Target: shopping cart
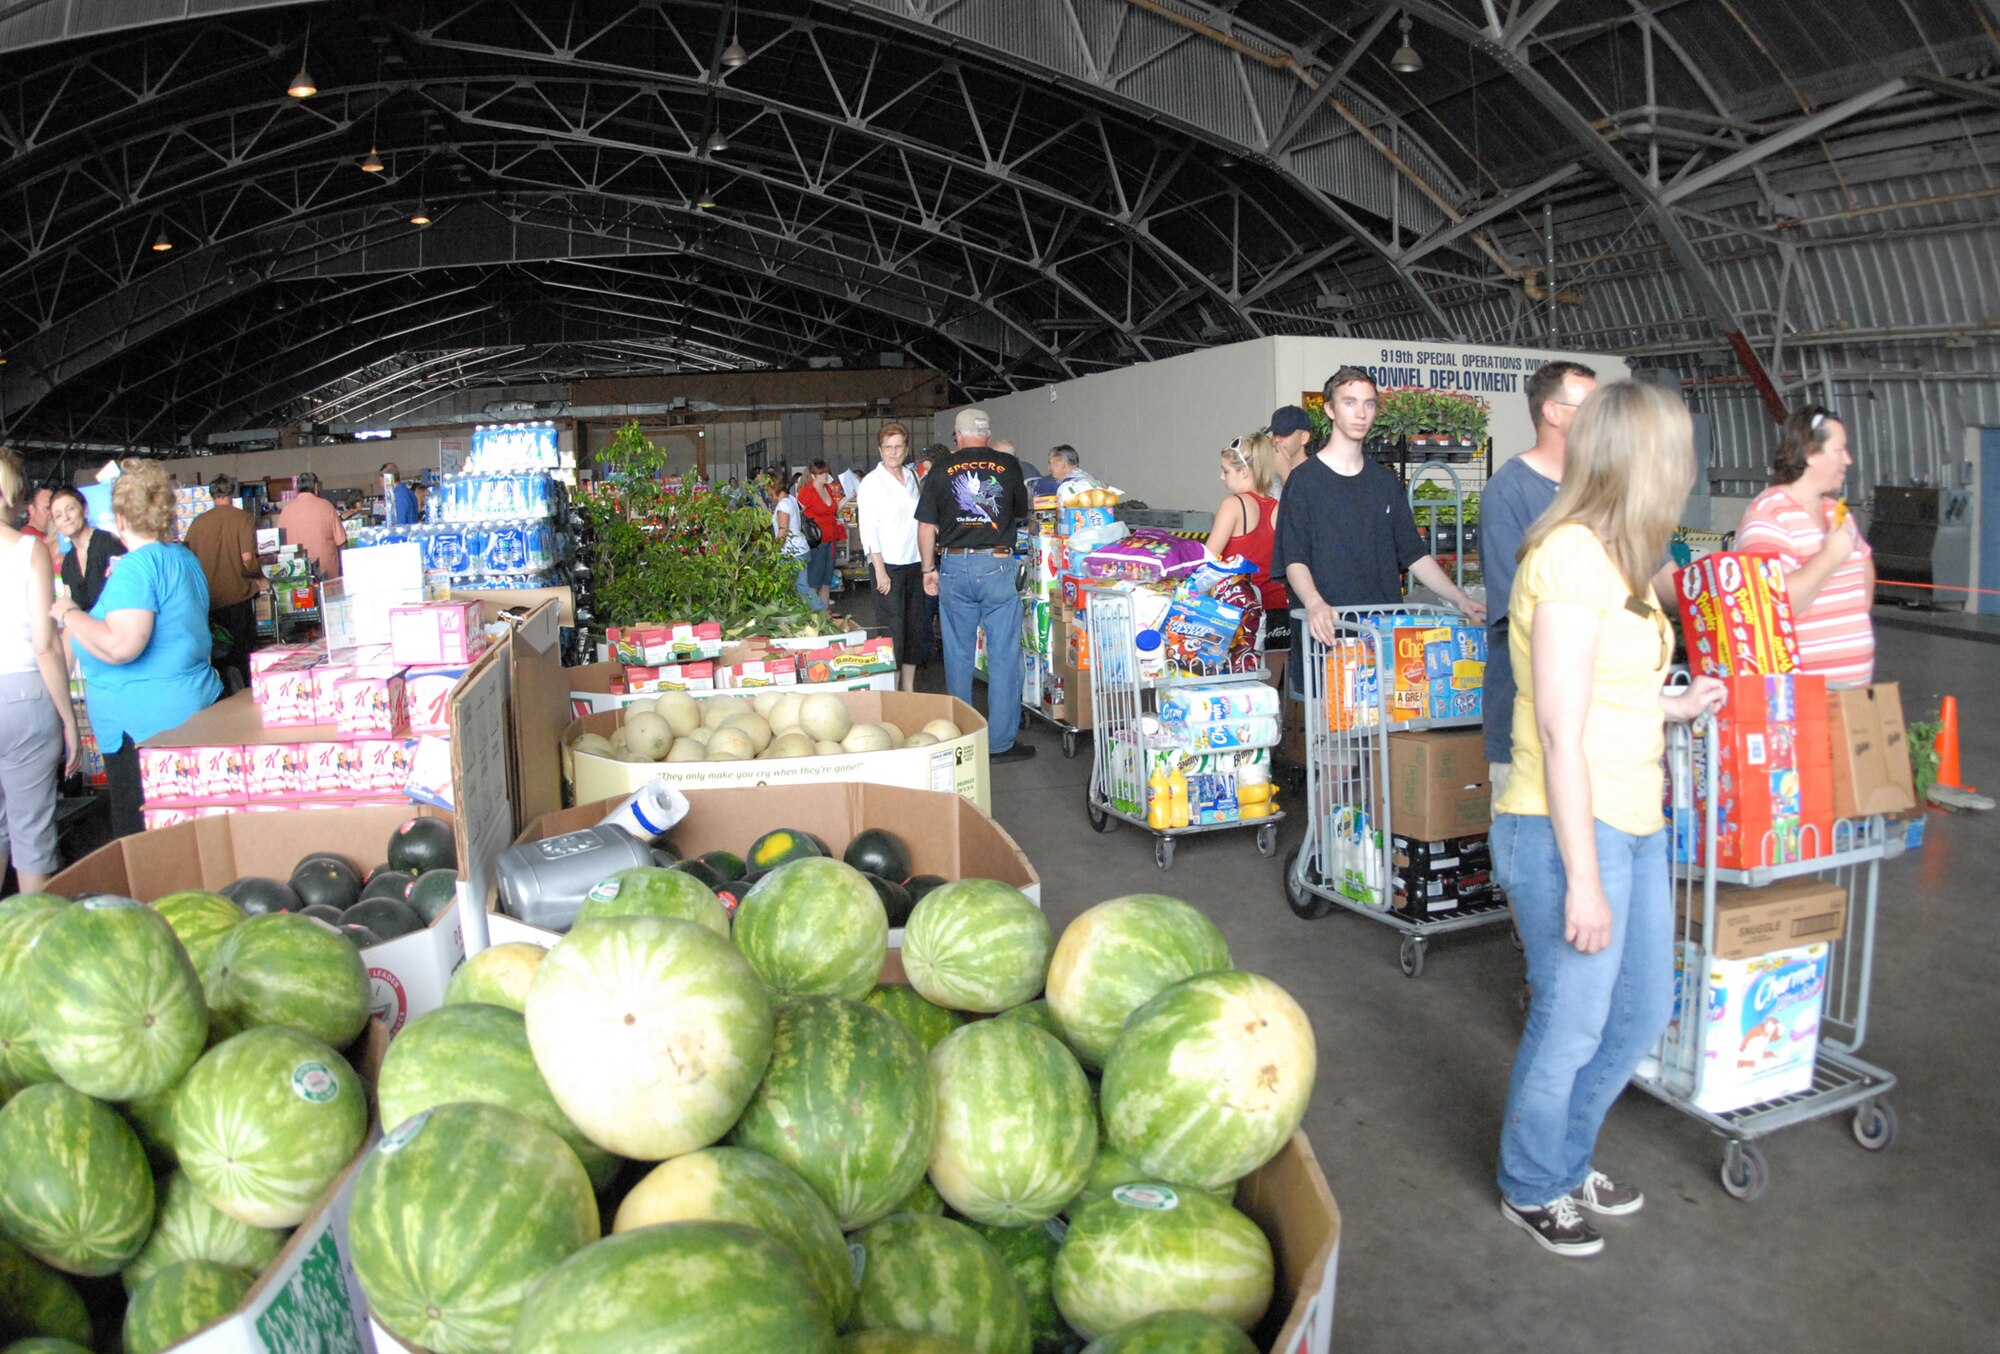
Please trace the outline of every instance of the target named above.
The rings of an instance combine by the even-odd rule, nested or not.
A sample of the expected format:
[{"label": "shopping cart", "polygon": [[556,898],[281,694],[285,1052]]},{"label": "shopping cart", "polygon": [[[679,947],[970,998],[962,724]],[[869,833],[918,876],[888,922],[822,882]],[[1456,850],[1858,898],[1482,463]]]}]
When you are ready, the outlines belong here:
[{"label": "shopping cart", "polygon": [[[1881,816],[1838,820],[1833,826],[1830,851],[1797,859],[1767,832],[1759,858],[1784,862],[1746,870],[1719,869],[1717,860],[1717,734],[1713,722],[1668,725],[1668,762],[1680,955],[1676,1013],[1706,1011],[1709,973],[1701,937],[1717,935],[1717,885],[1731,884],[1757,888],[1786,879],[1815,875],[1842,888],[1848,898],[1844,939],[1828,943],[1817,1055],[1809,1088],[1717,1113],[1696,1104],[1710,1039],[1725,1037],[1715,1020],[1677,1021],[1633,1080],[1638,1087],[1707,1125],[1726,1142],[1720,1182],[1731,1196],[1746,1201],[1759,1197],[1769,1184],[1769,1167],[1755,1141],[1780,1129],[1850,1111],[1852,1134],[1861,1147],[1875,1152],[1887,1148],[1897,1136],[1897,1118],[1883,1097],[1896,1086],[1896,1076],[1855,1056],[1866,1039],[1881,861],[1903,852],[1902,836],[1889,834]],[[1697,739],[1705,744],[1702,758],[1694,757]],[[1703,794],[1693,794],[1699,770]],[[1803,846],[1815,850],[1820,846],[1808,836]]]},{"label": "shopping cart", "polygon": [[1466,625],[1466,616],[1448,608],[1405,605],[1337,610],[1333,645],[1314,638],[1302,612],[1293,612],[1294,654],[1306,695],[1306,835],[1287,858],[1284,875],[1286,900],[1297,916],[1316,921],[1340,906],[1388,925],[1403,936],[1398,959],[1405,976],[1420,976],[1430,941],[1438,935],[1512,921],[1510,909],[1498,890],[1444,912],[1425,914],[1396,906],[1395,830],[1390,793],[1390,739],[1392,734],[1479,725],[1479,714],[1393,720],[1393,630],[1376,622],[1391,617],[1412,626]]},{"label": "shopping cart", "polygon": [[1092,769],[1087,795],[1087,810],[1092,830],[1103,833],[1126,821],[1155,835],[1155,861],[1161,870],[1171,869],[1176,842],[1183,837],[1236,829],[1255,829],[1257,850],[1266,858],[1275,855],[1282,810],[1260,817],[1156,828],[1146,822],[1148,739],[1144,722],[1154,711],[1157,694],[1180,686],[1263,683],[1269,674],[1262,669],[1246,672],[1220,671],[1202,675],[1147,677],[1141,671],[1134,606],[1130,593],[1111,588],[1090,588],[1086,616],[1095,730]]}]

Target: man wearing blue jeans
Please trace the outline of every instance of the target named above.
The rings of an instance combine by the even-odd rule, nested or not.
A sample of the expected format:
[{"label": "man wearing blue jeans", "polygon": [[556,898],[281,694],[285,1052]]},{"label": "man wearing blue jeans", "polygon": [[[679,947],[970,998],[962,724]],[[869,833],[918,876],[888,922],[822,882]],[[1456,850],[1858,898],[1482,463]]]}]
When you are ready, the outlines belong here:
[{"label": "man wearing blue jeans", "polygon": [[1026,760],[1036,749],[1015,741],[1021,722],[1023,675],[1021,616],[1014,552],[1018,528],[1029,520],[1032,507],[1019,460],[990,446],[991,422],[985,411],[969,407],[955,415],[956,450],[934,459],[925,478],[916,514],[925,593],[939,598],[948,691],[954,698],[971,704],[977,634],[984,629],[988,659],[989,754],[993,762]]}]

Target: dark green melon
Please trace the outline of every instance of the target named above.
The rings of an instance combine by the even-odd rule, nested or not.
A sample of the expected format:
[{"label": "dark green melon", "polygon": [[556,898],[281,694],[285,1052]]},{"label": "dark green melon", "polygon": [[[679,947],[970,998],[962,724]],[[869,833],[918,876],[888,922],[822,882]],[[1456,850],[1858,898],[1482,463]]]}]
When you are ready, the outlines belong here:
[{"label": "dark green melon", "polygon": [[409,820],[399,827],[389,841],[387,854],[390,867],[416,875],[433,869],[457,868],[457,843],[454,829],[448,821],[436,818],[418,817]]},{"label": "dark green melon", "polygon": [[848,864],[865,873],[876,875],[900,885],[912,876],[912,859],[908,846],[900,837],[884,829],[870,828],[856,834],[841,857]]},{"label": "dark green melon", "polygon": [[299,895],[287,884],[265,876],[249,876],[234,881],[220,890],[223,896],[236,903],[247,915],[254,916],[274,912],[299,910],[303,905]]}]

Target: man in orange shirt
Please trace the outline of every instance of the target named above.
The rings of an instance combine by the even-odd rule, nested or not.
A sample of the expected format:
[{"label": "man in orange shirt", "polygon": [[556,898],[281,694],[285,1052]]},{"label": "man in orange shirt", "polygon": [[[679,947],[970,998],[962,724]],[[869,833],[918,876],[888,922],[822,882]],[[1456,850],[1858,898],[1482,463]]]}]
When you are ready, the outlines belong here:
[{"label": "man in orange shirt", "polygon": [[339,578],[341,571],[339,550],[348,543],[337,509],[318,495],[319,481],[312,472],[303,472],[296,477],[297,494],[280,512],[277,522],[286,543],[302,546],[318,569],[321,581]]},{"label": "man in orange shirt", "polygon": [[[215,504],[189,524],[182,543],[195,554],[208,584],[210,628],[220,626],[229,637],[229,649],[220,666],[225,686],[233,690],[249,684],[247,659],[254,643],[256,628],[253,598],[264,582],[256,551],[254,518],[232,501],[239,490],[235,479],[221,474],[208,485]],[[239,685],[230,686],[229,671],[237,673]]]}]

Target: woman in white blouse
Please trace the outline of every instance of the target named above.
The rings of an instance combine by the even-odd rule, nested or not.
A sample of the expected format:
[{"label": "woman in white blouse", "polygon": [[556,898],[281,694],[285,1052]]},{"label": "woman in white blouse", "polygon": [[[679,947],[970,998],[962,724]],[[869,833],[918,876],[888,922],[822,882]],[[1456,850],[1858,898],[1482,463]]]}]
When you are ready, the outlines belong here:
[{"label": "woman in white blouse", "polygon": [[857,500],[860,540],[874,571],[877,623],[890,631],[898,666],[900,691],[914,691],[917,659],[928,632],[915,513],[919,497],[919,480],[914,468],[907,464],[910,454],[908,430],[900,422],[885,422],[878,436],[879,465],[862,480]]}]

